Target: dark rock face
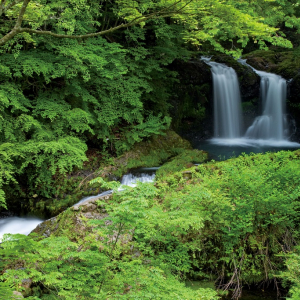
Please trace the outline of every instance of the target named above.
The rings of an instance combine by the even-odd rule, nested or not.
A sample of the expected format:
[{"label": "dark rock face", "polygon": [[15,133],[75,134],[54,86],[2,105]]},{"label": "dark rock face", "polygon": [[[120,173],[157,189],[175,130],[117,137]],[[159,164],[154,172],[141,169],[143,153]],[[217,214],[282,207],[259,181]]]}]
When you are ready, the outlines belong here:
[{"label": "dark rock face", "polygon": [[300,91],[300,74],[297,74],[292,80],[289,85],[290,91],[289,99],[291,102],[291,103],[300,105],[299,101]]},{"label": "dark rock face", "polygon": [[247,63],[254,67],[255,69],[268,72],[277,74],[288,80],[294,77],[299,73],[300,67],[298,60],[294,53],[290,51],[279,52],[270,50],[268,51],[258,50],[243,56],[247,59]]},{"label": "dark rock face", "polygon": [[173,124],[175,128],[183,127],[185,128],[189,128],[191,124],[195,124],[199,125],[212,108],[211,106],[212,92],[212,77],[210,67],[200,60],[183,61],[177,60],[172,63],[170,70],[178,72],[178,83],[175,84],[173,88],[173,97],[171,100],[171,114],[173,118]]},{"label": "dark rock face", "polygon": [[[289,113],[297,120],[299,120],[300,116],[300,73],[299,73],[292,79],[289,85],[289,92],[288,99]],[[298,122],[297,126],[298,128],[299,126],[299,122]]]}]

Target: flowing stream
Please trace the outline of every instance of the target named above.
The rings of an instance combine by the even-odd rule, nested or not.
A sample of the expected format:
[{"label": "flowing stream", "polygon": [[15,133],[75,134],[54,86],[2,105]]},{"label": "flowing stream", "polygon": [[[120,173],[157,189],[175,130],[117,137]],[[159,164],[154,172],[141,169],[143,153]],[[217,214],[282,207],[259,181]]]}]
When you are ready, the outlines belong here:
[{"label": "flowing stream", "polygon": [[[16,233],[28,235],[32,230],[36,228],[37,225],[44,221],[40,218],[28,217],[9,217],[0,219],[0,243],[4,234],[8,233],[13,234],[18,234]],[[126,174],[122,177],[121,184],[124,186],[136,187],[137,181],[144,182],[153,182],[155,177],[155,172],[158,168],[145,168],[139,170],[143,173],[138,173],[138,172]],[[111,194],[112,190],[106,191],[98,195],[94,196],[86,197],[81,200],[77,203],[75,205],[83,204],[86,201],[102,196]],[[119,188],[122,189],[122,186]]]},{"label": "flowing stream", "polygon": [[[155,177],[155,172],[156,168],[145,168],[139,170],[144,171],[149,171],[146,173],[147,172],[140,173],[134,172],[136,173],[130,173],[126,174],[122,177],[121,184],[119,190],[122,190],[122,186],[126,186],[135,187],[137,183],[137,181],[144,182],[153,182]],[[81,200],[75,204],[74,203],[74,207],[76,205],[82,204],[87,201],[93,199],[99,198],[99,197],[112,194],[113,190],[108,190],[97,195],[93,196],[86,197]]]}]

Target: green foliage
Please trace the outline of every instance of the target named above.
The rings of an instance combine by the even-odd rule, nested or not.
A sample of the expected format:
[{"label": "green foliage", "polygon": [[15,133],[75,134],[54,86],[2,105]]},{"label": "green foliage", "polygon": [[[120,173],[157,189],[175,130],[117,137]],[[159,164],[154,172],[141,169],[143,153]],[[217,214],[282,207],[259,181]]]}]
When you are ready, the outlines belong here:
[{"label": "green foliage", "polygon": [[[192,276],[196,278],[217,278],[228,283],[223,288],[234,288],[237,296],[243,283],[253,283],[276,278],[279,270],[284,268],[284,259],[279,255],[285,250],[292,249],[298,238],[299,202],[299,152],[279,152],[275,154],[244,156],[224,162],[204,164],[189,170],[190,174],[187,178],[185,172],[173,173],[156,182],[152,197],[144,199],[140,189],[129,190],[121,194],[115,193],[113,197],[117,203],[102,203],[112,217],[116,213],[125,219],[117,221],[125,226],[130,215],[137,223],[127,226],[127,230],[132,226],[139,249],[153,261],[166,264],[176,274]],[[139,204],[134,204],[139,199]]]},{"label": "green foliage", "polygon": [[171,174],[193,166],[196,164],[202,163],[208,160],[208,153],[203,151],[197,150],[186,150],[181,153],[173,158],[170,162],[165,163],[156,173],[156,178],[161,180],[162,178]]},{"label": "green foliage", "polygon": [[117,141],[116,144],[117,151],[119,151],[119,153],[123,153],[126,151],[130,150],[135,143],[140,142],[145,138],[149,138],[153,135],[158,135],[162,133],[162,130],[167,130],[170,125],[171,121],[171,117],[164,117],[162,120],[161,115],[155,117],[151,114],[146,121],[135,126],[132,131],[127,131],[124,136],[126,142],[122,141]]},{"label": "green foliage", "polygon": [[[154,184],[138,184],[136,188],[127,187],[122,191],[117,191],[117,185],[113,183],[115,191],[109,200],[98,200],[98,211],[87,212],[83,206],[81,211],[66,210],[51,226],[57,228],[52,237],[44,239],[18,236],[3,243],[1,262],[5,270],[1,279],[19,291],[22,279],[33,278],[33,283],[30,293],[42,299],[47,299],[54,295],[60,299],[71,299],[80,295],[95,299],[106,297],[125,299],[135,298],[164,299],[216,299],[216,293],[211,290],[200,290],[192,291],[179,283],[188,277],[196,279],[217,279],[227,284],[220,286],[225,290],[231,288],[235,290],[236,298],[240,293],[240,287],[245,283],[253,283],[278,278],[279,272],[285,268],[284,254],[291,250],[299,239],[298,232],[300,184],[299,152],[282,152],[239,157],[223,162],[203,164],[190,169],[190,175],[187,179],[182,171],[165,176]],[[289,270],[284,276],[296,285],[290,292],[297,294],[297,254],[288,257],[287,263]],[[93,220],[87,220],[91,214],[96,214]],[[73,242],[68,241],[66,236],[72,238]]]},{"label": "green foliage", "polygon": [[[120,154],[131,148],[133,144],[153,135],[158,135],[169,126],[167,99],[169,95],[168,90],[176,73],[170,72],[164,67],[186,51],[180,48],[169,51],[167,55],[161,56],[161,51],[165,51],[166,46],[162,40],[158,49],[149,49],[144,46],[145,32],[133,29],[125,34],[130,45],[126,50],[120,43],[110,43],[100,38],[79,43],[75,41],[49,41],[45,44],[43,37],[36,41],[38,46],[25,49],[14,56],[4,51],[0,57],[1,74],[0,103],[1,116],[0,121],[0,142],[6,144],[10,143],[13,150],[8,152],[12,165],[17,165],[11,171],[17,181],[26,185],[26,197],[33,195],[50,198],[57,194],[57,187],[53,184],[55,175],[69,171],[75,166],[80,167],[86,158],[87,143],[111,154]],[[162,84],[160,88],[154,84],[154,75],[162,83],[169,80],[170,84]],[[159,97],[159,105],[152,105]],[[170,38],[176,36],[169,30]],[[154,24],[154,30],[160,26]],[[161,40],[166,37],[161,33]]]},{"label": "green foliage", "polygon": [[[161,134],[170,124],[169,111],[173,92],[172,87],[176,80],[176,72],[168,70],[168,66],[176,59],[189,59],[191,55],[190,49],[195,49],[202,44],[209,44],[217,50],[238,56],[247,43],[253,40],[266,49],[266,42],[286,47],[292,46],[275,27],[285,20],[287,26],[298,28],[298,9],[296,3],[284,1],[247,1],[215,0],[195,1],[177,0],[141,1],[77,1],[48,1],[38,0],[29,2],[21,26],[38,32],[23,32],[9,39],[0,49],[0,143],[9,144],[17,152],[9,151],[11,165],[8,169],[11,175],[10,179],[3,177],[0,182],[7,194],[17,194],[17,189],[8,193],[8,183],[15,179],[13,186],[20,184],[18,195],[27,197],[33,193],[39,196],[50,198],[57,194],[56,187],[44,188],[53,185],[54,177],[69,170],[75,165],[80,166],[86,159],[84,152],[88,145],[118,156],[138,142],[153,135]],[[0,2],[0,39],[12,29],[24,1],[7,1]],[[51,30],[54,34],[78,35],[99,32],[146,15],[150,17],[139,24],[92,38],[66,39],[40,34]],[[196,107],[188,113],[184,104],[181,115],[201,119],[204,113],[203,106]],[[0,206],[5,206],[3,192],[0,192]],[[78,147],[78,152],[72,147],[72,143]],[[265,10],[255,9],[262,6]],[[158,11],[164,12],[155,16]]]},{"label": "green foliage", "polygon": [[[31,290],[31,295],[25,298],[30,299],[74,299],[78,297],[84,297],[84,299],[133,299],[171,299],[191,299],[210,300],[217,299],[215,292],[209,289],[202,289],[195,291],[187,288],[174,277],[159,266],[143,262],[143,259],[134,255],[124,253],[123,259],[119,259],[120,249],[116,245],[122,240],[118,234],[114,240],[107,241],[104,248],[92,238],[86,240],[88,246],[80,245],[70,241],[66,237],[49,238],[39,241],[32,237],[14,236],[15,240],[10,239],[2,244],[1,257],[10,264],[22,264],[22,268],[7,270],[0,278],[8,284],[22,288],[22,283],[24,279],[30,278],[34,285]],[[0,288],[2,295],[9,296],[9,290],[1,283]],[[106,241],[105,235],[99,235],[100,239]],[[132,222],[131,217],[126,223]],[[21,257],[16,253],[21,253]],[[110,233],[110,231],[101,233]]]},{"label": "green foliage", "polygon": [[286,262],[287,270],[281,273],[280,277],[283,278],[284,282],[286,286],[291,286],[290,290],[289,291],[290,297],[287,298],[287,300],[296,300],[300,298],[300,262],[299,247],[296,247],[294,252],[290,253],[286,255]]},{"label": "green foliage", "polygon": [[286,262],[287,270],[283,271],[280,276],[283,278],[285,286],[290,286],[289,295],[291,296],[286,299],[289,300],[295,300],[300,298],[300,264],[299,247],[296,247],[294,252],[290,253],[286,255]]}]

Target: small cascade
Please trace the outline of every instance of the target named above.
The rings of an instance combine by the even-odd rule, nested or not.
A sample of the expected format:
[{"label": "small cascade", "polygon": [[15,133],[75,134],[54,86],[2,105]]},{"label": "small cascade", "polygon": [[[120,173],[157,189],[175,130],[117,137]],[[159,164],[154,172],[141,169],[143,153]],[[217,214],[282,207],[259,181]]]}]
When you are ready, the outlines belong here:
[{"label": "small cascade", "polygon": [[285,113],[286,102],[287,84],[285,79],[278,75],[257,70],[246,63],[246,60],[239,60],[239,62],[252,68],[261,78],[260,88],[263,112],[262,115],[257,117],[246,132],[245,137],[250,139],[273,140],[280,141],[287,140],[288,134],[288,125]]},{"label": "small cascade", "polygon": [[27,218],[13,217],[10,217],[6,218],[0,219],[0,243],[2,239],[4,234],[8,233],[12,234],[16,234],[16,233],[28,235],[36,226],[42,222],[43,222],[43,220],[36,218]]},{"label": "small cascade", "polygon": [[243,134],[241,102],[240,92],[238,79],[234,69],[223,64],[210,61],[210,58],[202,57],[201,59],[210,66],[213,78],[214,107],[214,138],[223,138],[230,139],[239,138]]},{"label": "small cascade", "polygon": [[[153,182],[155,178],[155,174],[154,170],[157,170],[157,168],[153,168],[155,169],[150,171],[153,171],[149,173],[144,172],[142,173],[138,173],[136,172],[135,174],[129,173],[124,175],[121,180],[121,185],[119,189],[120,190],[122,190],[122,186],[126,186],[135,187],[137,183],[137,181],[144,182]],[[73,206],[81,204],[89,200],[98,198],[103,196],[112,194],[113,190],[109,190],[94,196],[89,196],[84,198],[75,204]],[[147,168],[143,169],[140,170],[146,171]]]},{"label": "small cascade", "polygon": [[76,204],[76,206],[81,204],[87,201],[98,198],[104,196],[112,194],[113,191],[112,190],[108,190],[108,191],[103,192],[99,194],[98,195],[85,197],[75,204],[72,206],[75,206]]},{"label": "small cascade", "polygon": [[134,175],[134,174],[129,173],[129,174],[124,175],[121,181],[121,184],[124,186],[136,187],[138,181],[143,182],[141,183],[149,182],[153,182],[155,177],[155,173],[151,174],[147,173],[142,173]]},{"label": "small cascade", "polygon": [[[36,228],[37,225],[44,221],[40,219],[34,218],[9,217],[7,218],[0,219],[0,244],[4,234],[18,234],[16,233],[28,235],[32,230]],[[155,172],[158,168],[149,169],[145,168],[143,173],[138,173],[132,174],[130,173],[123,176],[121,182],[122,185],[118,190],[122,190],[122,186],[136,187],[138,181],[143,182],[153,182],[155,177]],[[78,205],[92,199],[96,199],[102,196],[112,194],[113,190],[109,190],[95,196],[90,196],[84,198],[74,205]],[[151,171],[151,173],[144,173],[147,171]]]}]

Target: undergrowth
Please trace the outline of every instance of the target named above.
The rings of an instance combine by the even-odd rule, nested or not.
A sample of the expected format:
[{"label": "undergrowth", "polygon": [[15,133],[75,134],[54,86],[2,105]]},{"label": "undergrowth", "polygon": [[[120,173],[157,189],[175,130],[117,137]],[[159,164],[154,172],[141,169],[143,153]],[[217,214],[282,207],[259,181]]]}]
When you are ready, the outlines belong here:
[{"label": "undergrowth", "polygon": [[[24,238],[19,237],[3,242],[1,253],[1,265],[5,271],[0,277],[7,291],[7,285],[16,290],[22,290],[22,279],[31,278],[33,282],[28,295],[34,299],[55,299],[53,295],[60,299],[74,299],[85,294],[87,299],[217,299],[217,293],[211,289],[192,291],[183,284],[186,279],[195,280],[214,280],[218,290],[231,290],[235,299],[240,297],[243,285],[272,282],[277,286],[283,275],[296,286],[290,291],[295,300],[298,287],[297,270],[293,266],[295,257],[291,256],[299,239],[300,156],[300,151],[288,152],[281,151],[277,153],[246,155],[223,162],[211,162],[167,175],[154,183],[139,184],[136,188],[127,188],[122,191],[115,190],[111,198],[97,201],[99,215],[88,222],[80,211],[67,213],[74,214],[73,219],[90,223],[88,233],[80,232],[80,239],[72,242],[64,235],[43,239],[32,236]],[[287,273],[281,274],[288,265]],[[55,226],[63,226],[58,222]]]}]

